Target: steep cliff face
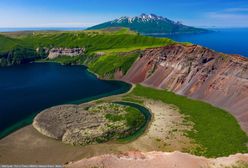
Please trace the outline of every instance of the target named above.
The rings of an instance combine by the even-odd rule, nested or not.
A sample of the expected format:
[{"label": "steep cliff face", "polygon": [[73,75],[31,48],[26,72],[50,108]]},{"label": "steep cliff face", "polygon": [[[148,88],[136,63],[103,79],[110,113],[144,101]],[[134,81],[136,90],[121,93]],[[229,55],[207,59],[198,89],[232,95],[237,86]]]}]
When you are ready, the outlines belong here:
[{"label": "steep cliff face", "polygon": [[168,89],[179,94],[206,101],[212,104],[230,111],[238,120],[245,131],[248,132],[248,59],[237,55],[228,55],[221,53],[196,45],[185,46],[180,44],[152,49],[147,49],[133,65],[122,79],[129,82],[138,83],[158,88]]}]

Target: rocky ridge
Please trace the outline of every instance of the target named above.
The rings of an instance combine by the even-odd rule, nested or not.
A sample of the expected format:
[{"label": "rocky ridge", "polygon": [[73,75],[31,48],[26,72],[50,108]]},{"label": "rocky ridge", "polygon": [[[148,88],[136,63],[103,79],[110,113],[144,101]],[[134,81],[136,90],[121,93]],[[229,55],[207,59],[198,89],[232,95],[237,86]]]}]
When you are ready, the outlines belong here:
[{"label": "rocky ridge", "polygon": [[48,58],[51,59],[53,59],[59,56],[69,56],[71,57],[78,56],[84,53],[85,51],[85,49],[83,48],[53,48],[49,50]]},{"label": "rocky ridge", "polygon": [[37,53],[42,52],[44,52],[47,56],[48,54],[47,58],[49,59],[53,59],[56,58],[60,56],[68,56],[72,57],[77,56],[84,54],[85,50],[85,48],[50,48],[52,49],[46,48],[37,48],[36,51]]}]

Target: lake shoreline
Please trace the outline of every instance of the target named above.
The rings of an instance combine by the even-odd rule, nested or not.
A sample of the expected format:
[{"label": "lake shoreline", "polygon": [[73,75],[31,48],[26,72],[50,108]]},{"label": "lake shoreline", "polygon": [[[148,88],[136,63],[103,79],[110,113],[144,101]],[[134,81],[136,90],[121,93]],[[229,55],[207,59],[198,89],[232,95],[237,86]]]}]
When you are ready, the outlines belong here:
[{"label": "lake shoreline", "polygon": [[[94,96],[84,98],[75,100],[73,101],[66,102],[58,105],[69,104],[79,104],[87,102],[89,102],[100,99],[102,98],[120,94],[127,93],[131,90],[132,86],[132,85],[123,81],[113,80],[107,80],[101,79],[94,73],[88,70],[87,66],[83,65],[79,65],[83,67],[84,67],[89,74],[95,76],[98,80],[105,81],[109,82],[111,85],[111,83],[120,85],[120,88],[112,91]],[[19,121],[13,125],[1,131],[0,135],[0,139],[1,139],[13,133],[19,129],[24,127],[32,123],[33,119],[40,111],[37,111],[27,117],[26,118]],[[31,64],[47,64],[46,62],[42,63],[38,63],[34,62],[36,63],[28,63]],[[51,64],[55,64],[63,66],[66,66],[58,63],[48,63]],[[46,109],[49,108],[51,107],[47,107]],[[24,64],[23,64],[24,66],[26,65]],[[52,107],[53,106],[55,105],[50,106]],[[55,106],[57,106],[56,104]]]}]

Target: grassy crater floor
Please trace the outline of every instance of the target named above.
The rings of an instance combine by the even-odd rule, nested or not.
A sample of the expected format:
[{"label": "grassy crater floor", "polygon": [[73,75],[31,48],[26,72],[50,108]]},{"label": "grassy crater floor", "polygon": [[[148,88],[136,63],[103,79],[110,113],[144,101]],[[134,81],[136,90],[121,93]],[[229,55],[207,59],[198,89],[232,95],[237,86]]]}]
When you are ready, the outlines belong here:
[{"label": "grassy crater floor", "polygon": [[156,101],[161,101],[165,103],[177,106],[181,114],[185,115],[187,120],[193,123],[193,129],[189,131],[185,132],[186,136],[192,139],[199,147],[197,148],[188,149],[189,152],[193,154],[206,156],[209,157],[214,157],[227,156],[231,154],[240,153],[247,153],[248,151],[247,144],[248,138],[244,131],[241,130],[240,126],[233,116],[229,113],[221,109],[200,101],[190,99],[184,96],[177,95],[171,92],[164,90],[159,90],[139,85],[137,85],[131,93],[125,98],[131,101],[139,99],[137,96],[141,99],[144,98],[152,99]]}]

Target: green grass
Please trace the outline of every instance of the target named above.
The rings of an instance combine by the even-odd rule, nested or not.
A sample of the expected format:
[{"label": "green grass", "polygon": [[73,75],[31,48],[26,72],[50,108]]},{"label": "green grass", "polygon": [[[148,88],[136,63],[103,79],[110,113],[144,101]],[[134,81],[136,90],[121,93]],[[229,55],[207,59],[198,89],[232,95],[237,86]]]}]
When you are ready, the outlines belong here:
[{"label": "green grass", "polygon": [[12,50],[18,46],[25,46],[26,44],[26,43],[18,39],[11,38],[3,35],[0,35],[0,53],[4,53]]},{"label": "green grass", "polygon": [[127,52],[133,51],[136,50],[144,50],[148,48],[154,48],[164,46],[168,44],[160,45],[162,44],[156,44],[154,45],[137,46],[132,47],[120,48],[111,49],[103,50],[98,50],[94,52],[102,52],[107,54],[112,53]]},{"label": "green grass", "polygon": [[144,103],[144,101],[142,100],[136,99],[138,98],[128,97],[122,97],[122,100],[130,102],[132,102],[143,105]]},{"label": "green grass", "polygon": [[127,114],[125,116],[126,122],[127,120],[127,125],[131,127],[132,128],[136,128],[143,124],[145,120],[145,119],[143,115],[138,109],[131,107],[127,107]]},{"label": "green grass", "polygon": [[44,33],[40,32],[25,36],[21,38],[21,40],[32,43],[34,48],[41,47],[46,47],[50,48],[55,47],[66,47],[70,48],[77,47],[85,47],[89,53],[90,52],[102,50],[132,48],[141,48],[145,46],[155,46],[153,45],[160,46],[175,43],[175,42],[169,39],[165,38],[158,38],[143,36],[141,36],[135,33],[130,33],[125,29],[121,29],[116,31],[87,31],[65,32],[58,32]]},{"label": "green grass", "polygon": [[232,115],[225,111],[203,102],[190,99],[183,96],[180,96],[168,91],[164,90],[158,90],[146,87],[139,85],[137,85],[129,96],[135,95],[151,99],[163,101],[164,103],[176,105],[180,110],[181,113],[187,116],[187,119],[194,123],[194,130],[190,131],[187,135],[191,138],[198,144],[202,147],[197,150],[190,152],[198,155],[203,155],[209,157],[213,157],[226,156],[240,152],[244,153],[248,151],[246,144],[248,142],[248,138],[246,134],[242,131],[238,123]]},{"label": "green grass", "polygon": [[137,128],[142,125],[145,121],[145,119],[142,113],[137,109],[133,107],[129,107],[131,106],[127,107],[126,106],[125,111],[128,113],[124,114],[110,114],[110,113],[105,115],[106,119],[107,119],[114,122],[125,120],[128,127],[129,126],[131,128]]},{"label": "green grass", "polygon": [[89,69],[102,77],[104,77],[104,75],[109,74],[113,75],[113,74],[116,70],[120,70],[125,74],[139,56],[139,53],[131,53],[124,55],[113,53],[113,54],[101,56],[95,61],[90,63],[89,65]]},{"label": "green grass", "polygon": [[108,119],[110,121],[116,122],[119,121],[125,120],[123,115],[113,114],[109,114],[111,113],[107,114],[106,113],[105,118]]}]

